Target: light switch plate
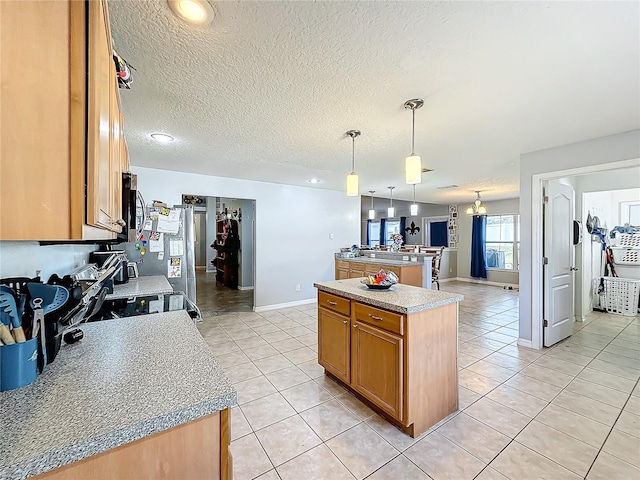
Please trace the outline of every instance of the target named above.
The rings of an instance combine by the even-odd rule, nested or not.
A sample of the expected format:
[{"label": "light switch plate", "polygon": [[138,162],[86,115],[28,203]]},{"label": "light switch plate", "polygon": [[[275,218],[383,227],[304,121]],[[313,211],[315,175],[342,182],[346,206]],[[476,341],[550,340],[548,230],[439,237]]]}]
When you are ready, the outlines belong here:
[{"label": "light switch plate", "polygon": [[403,261],[407,261],[409,260],[409,256],[403,256],[402,259]]}]

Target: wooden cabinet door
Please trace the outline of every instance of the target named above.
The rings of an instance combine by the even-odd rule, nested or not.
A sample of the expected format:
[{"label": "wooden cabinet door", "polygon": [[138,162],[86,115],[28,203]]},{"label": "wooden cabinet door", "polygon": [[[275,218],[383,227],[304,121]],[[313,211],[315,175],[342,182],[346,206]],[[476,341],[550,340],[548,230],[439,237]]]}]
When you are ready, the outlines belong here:
[{"label": "wooden cabinet door", "polygon": [[351,331],[351,344],[352,378],[351,385],[356,391],[370,400],[399,421],[403,421],[403,339],[400,337],[360,322],[354,322]]},{"label": "wooden cabinet door", "polygon": [[351,269],[349,274],[349,278],[360,278],[365,276],[365,271],[363,270]]},{"label": "wooden cabinet door", "polygon": [[89,13],[88,30],[88,89],[87,94],[88,110],[87,127],[88,131],[87,146],[87,224],[104,228],[112,229],[113,221],[112,182],[113,177],[111,158],[112,118],[111,99],[113,94],[111,74],[115,72],[112,56],[110,40],[106,27],[106,15],[103,0],[88,2]]},{"label": "wooden cabinet door", "polygon": [[349,271],[350,270],[337,269],[336,272],[336,280],[339,280],[346,279],[350,278]]},{"label": "wooden cabinet door", "polygon": [[348,384],[350,381],[350,322],[348,318],[327,311],[319,308],[318,315],[318,361],[326,370],[341,380]]}]

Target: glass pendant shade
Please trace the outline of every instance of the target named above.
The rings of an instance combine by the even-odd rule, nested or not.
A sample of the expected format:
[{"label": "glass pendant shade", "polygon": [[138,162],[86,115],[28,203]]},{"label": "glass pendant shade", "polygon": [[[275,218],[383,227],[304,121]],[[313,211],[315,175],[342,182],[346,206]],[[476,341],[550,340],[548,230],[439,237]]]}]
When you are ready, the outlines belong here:
[{"label": "glass pendant shade", "polygon": [[422,174],[422,170],[421,157],[418,155],[413,155],[406,157],[405,164],[406,184],[416,184],[421,183]]},{"label": "glass pendant shade", "polygon": [[371,220],[375,219],[375,211],[374,209],[370,209],[368,213],[368,218]]},{"label": "glass pendant shade", "polygon": [[487,212],[486,208],[482,205],[480,205],[480,207],[478,209],[478,214],[483,215],[487,213]]},{"label": "glass pendant shade", "polygon": [[358,175],[354,172],[353,172],[347,176],[347,196],[358,196],[359,191],[358,180]]},{"label": "glass pendant shade", "polygon": [[410,215],[413,216],[417,216],[418,214],[418,205],[414,203],[410,205]]},{"label": "glass pendant shade", "polygon": [[467,208],[466,213],[466,214],[470,215],[473,215],[474,213],[473,206],[472,208],[471,206]]},{"label": "glass pendant shade", "polygon": [[388,218],[389,217],[394,217],[395,215],[395,211],[394,207],[389,207],[387,211]]}]

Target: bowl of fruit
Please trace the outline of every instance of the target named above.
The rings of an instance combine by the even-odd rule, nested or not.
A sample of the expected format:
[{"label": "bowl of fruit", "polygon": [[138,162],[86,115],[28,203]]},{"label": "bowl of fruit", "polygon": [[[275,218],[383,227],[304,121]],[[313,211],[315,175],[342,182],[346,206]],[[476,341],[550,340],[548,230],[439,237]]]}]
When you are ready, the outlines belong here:
[{"label": "bowl of fruit", "polygon": [[386,272],[382,269],[374,276],[370,275],[366,277],[361,281],[367,288],[377,290],[387,290],[394,284],[398,283],[398,279],[397,275],[393,271]]}]

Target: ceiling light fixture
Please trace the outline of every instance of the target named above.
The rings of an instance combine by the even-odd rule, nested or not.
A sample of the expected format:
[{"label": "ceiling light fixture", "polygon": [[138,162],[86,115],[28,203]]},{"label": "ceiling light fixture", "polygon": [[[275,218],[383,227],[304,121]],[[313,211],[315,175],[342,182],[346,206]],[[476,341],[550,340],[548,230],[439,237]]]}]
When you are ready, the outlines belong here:
[{"label": "ceiling light fixture", "polygon": [[179,17],[187,22],[201,25],[210,23],[213,19],[214,13],[212,6],[205,0],[168,0],[169,8]]},{"label": "ceiling light fixture", "polygon": [[375,219],[375,215],[374,202],[373,193],[374,195],[375,191],[371,190],[369,192],[371,195],[371,207],[368,214],[368,218],[371,220]]},{"label": "ceiling light fixture", "polygon": [[171,136],[167,134],[161,133],[154,133],[149,136],[158,142],[165,144],[174,141],[174,137]]},{"label": "ceiling light fixture", "polygon": [[314,184],[320,183],[318,182],[320,181],[316,178],[313,178],[306,181],[309,183]]},{"label": "ceiling light fixture", "polygon": [[387,212],[388,215],[386,215],[390,218],[395,216],[395,210],[393,206],[393,190],[395,187],[393,186],[388,187],[390,190],[390,205]]},{"label": "ceiling light fixture", "polygon": [[405,158],[405,175],[407,184],[414,184],[421,183],[422,177],[422,172],[421,157],[415,154],[415,110],[421,108],[425,102],[421,99],[413,99],[405,102],[404,105],[405,109],[410,109],[412,112],[412,144],[411,155]]},{"label": "ceiling light fixture", "polygon": [[352,169],[351,173],[347,177],[347,196],[358,196],[359,192],[358,180],[358,176],[355,172],[355,138],[362,133],[358,130],[350,130],[346,132],[346,135],[350,136],[352,140]]},{"label": "ceiling light fixture", "polygon": [[473,204],[467,208],[466,213],[470,215],[485,215],[487,212],[486,207],[482,203],[480,196],[480,191],[476,191],[477,197]]},{"label": "ceiling light fixture", "polygon": [[418,205],[416,202],[415,195],[416,187],[414,183],[413,185],[413,204],[410,205],[410,215],[413,216],[417,216],[418,214]]}]

